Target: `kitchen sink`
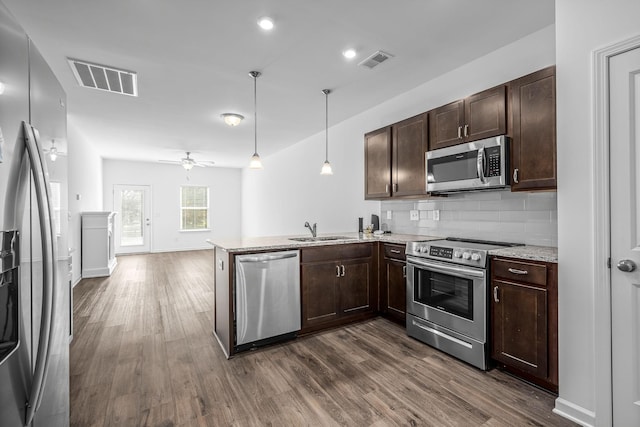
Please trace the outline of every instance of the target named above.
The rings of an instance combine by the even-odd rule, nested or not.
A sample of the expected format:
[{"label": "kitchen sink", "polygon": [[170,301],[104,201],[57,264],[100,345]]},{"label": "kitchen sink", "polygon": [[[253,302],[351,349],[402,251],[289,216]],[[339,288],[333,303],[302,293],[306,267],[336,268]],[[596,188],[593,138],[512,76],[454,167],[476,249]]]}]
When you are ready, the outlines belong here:
[{"label": "kitchen sink", "polygon": [[340,236],[321,236],[319,237],[299,237],[289,238],[289,240],[302,242],[306,242],[325,241],[339,240],[356,239],[352,237]]}]

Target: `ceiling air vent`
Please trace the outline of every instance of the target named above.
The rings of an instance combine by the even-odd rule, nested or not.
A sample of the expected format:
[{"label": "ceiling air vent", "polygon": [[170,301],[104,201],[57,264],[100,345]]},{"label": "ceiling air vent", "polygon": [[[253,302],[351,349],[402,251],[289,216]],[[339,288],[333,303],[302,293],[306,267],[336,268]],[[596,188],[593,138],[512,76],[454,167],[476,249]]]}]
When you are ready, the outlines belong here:
[{"label": "ceiling air vent", "polygon": [[381,63],[394,56],[382,51],[377,51],[371,55],[357,65],[362,66],[372,69]]},{"label": "ceiling air vent", "polygon": [[131,96],[138,96],[137,81],[137,73],[130,71],[70,58],[67,58],[76,79],[80,86],[111,92]]}]

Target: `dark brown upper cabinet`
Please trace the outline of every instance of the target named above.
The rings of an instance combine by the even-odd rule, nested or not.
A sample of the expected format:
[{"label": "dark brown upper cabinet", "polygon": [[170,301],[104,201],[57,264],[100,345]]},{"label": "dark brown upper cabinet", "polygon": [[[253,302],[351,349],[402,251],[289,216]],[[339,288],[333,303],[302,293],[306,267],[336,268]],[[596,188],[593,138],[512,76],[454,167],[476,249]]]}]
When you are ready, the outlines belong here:
[{"label": "dark brown upper cabinet", "polygon": [[425,163],[425,156],[428,146],[428,116],[426,112],[378,130],[365,134],[365,199],[376,199],[393,197],[426,196]]},{"label": "dark brown upper cabinet", "polygon": [[429,120],[429,151],[485,138],[506,134],[506,84],[495,87],[432,110],[428,112]]},{"label": "dark brown upper cabinet", "polygon": [[514,80],[510,84],[511,128],[509,132],[512,138],[511,155],[512,191],[552,190],[557,188],[556,143],[556,116],[555,65]]},{"label": "dark brown upper cabinet", "polygon": [[364,137],[365,147],[365,199],[374,199],[387,198],[391,196],[391,127],[388,126],[381,129],[367,133]]}]

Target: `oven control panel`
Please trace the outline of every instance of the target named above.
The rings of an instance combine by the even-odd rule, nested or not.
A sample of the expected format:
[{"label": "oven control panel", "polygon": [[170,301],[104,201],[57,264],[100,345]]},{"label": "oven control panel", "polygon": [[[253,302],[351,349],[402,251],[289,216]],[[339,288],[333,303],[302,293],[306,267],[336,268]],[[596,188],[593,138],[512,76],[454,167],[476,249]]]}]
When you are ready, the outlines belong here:
[{"label": "oven control panel", "polygon": [[440,258],[452,259],[453,253],[453,248],[440,247],[436,246],[430,246],[429,249],[429,255],[432,256]]},{"label": "oven control panel", "polygon": [[485,267],[487,256],[486,251],[462,247],[446,246],[440,245],[438,241],[419,241],[417,242],[411,242],[407,243],[406,254],[418,257],[444,261],[471,266],[481,267]]}]

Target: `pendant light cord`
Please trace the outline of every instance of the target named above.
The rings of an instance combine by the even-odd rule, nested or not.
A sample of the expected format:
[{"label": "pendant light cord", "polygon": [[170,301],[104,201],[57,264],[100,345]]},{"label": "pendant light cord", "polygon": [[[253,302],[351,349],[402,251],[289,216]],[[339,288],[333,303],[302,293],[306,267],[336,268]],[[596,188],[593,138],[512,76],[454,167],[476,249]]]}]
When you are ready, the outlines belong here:
[{"label": "pendant light cord", "polygon": [[331,91],[328,89],[323,89],[322,91],[325,95],[325,150],[326,154],[325,161],[328,162],[328,96]]},{"label": "pendant light cord", "polygon": [[257,155],[257,78],[262,74],[258,71],[252,71],[248,73],[254,80],[254,155]]}]

